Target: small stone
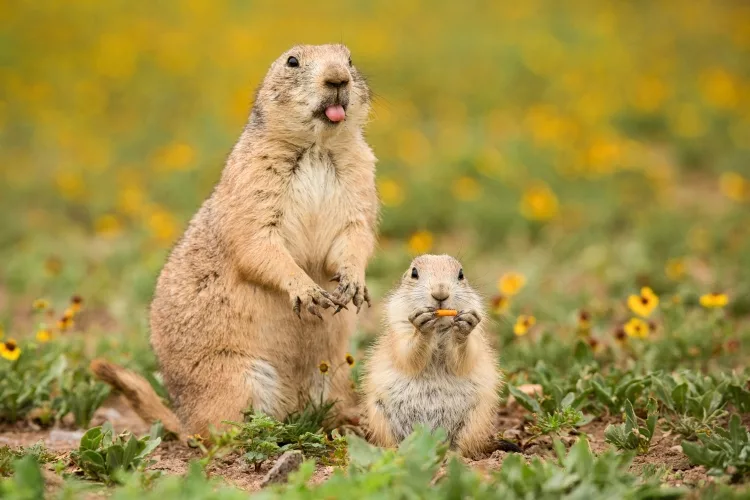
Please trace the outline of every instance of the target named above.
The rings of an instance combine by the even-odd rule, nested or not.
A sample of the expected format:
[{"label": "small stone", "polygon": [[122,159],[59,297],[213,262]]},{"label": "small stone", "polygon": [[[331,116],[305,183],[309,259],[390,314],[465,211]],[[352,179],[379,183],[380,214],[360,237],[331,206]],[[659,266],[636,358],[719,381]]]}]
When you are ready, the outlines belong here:
[{"label": "small stone", "polygon": [[261,487],[264,487],[270,484],[277,484],[286,483],[289,475],[299,469],[303,461],[303,454],[299,451],[287,451],[279,457],[279,458],[273,466],[268,472],[261,482]]},{"label": "small stone", "polygon": [[66,430],[58,429],[53,429],[49,435],[49,442],[79,442],[85,432],[81,430],[70,431]]}]

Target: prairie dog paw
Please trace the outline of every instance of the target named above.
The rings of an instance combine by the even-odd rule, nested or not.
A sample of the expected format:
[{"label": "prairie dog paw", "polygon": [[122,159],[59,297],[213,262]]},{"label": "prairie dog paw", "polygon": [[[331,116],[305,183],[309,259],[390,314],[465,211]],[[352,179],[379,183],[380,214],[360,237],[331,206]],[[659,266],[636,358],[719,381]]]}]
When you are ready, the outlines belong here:
[{"label": "prairie dog paw", "polygon": [[290,295],[294,312],[301,318],[301,312],[303,309],[322,320],[323,318],[320,311],[320,308],[326,309],[337,306],[346,306],[343,303],[315,283],[311,281],[310,282],[292,291]]},{"label": "prairie dog paw", "polygon": [[454,320],[454,329],[459,335],[468,336],[480,322],[481,318],[475,310],[470,310],[468,311],[460,311]]},{"label": "prairie dog paw", "polygon": [[371,307],[370,297],[363,277],[358,277],[346,268],[336,274],[331,280],[339,283],[332,295],[341,303],[335,312],[339,312],[347,304],[351,301],[355,306],[358,313],[365,302]]},{"label": "prairie dog paw", "polygon": [[414,325],[416,329],[422,333],[431,333],[435,328],[437,322],[441,319],[435,315],[436,308],[432,307],[423,307],[415,310],[408,318],[410,322]]}]

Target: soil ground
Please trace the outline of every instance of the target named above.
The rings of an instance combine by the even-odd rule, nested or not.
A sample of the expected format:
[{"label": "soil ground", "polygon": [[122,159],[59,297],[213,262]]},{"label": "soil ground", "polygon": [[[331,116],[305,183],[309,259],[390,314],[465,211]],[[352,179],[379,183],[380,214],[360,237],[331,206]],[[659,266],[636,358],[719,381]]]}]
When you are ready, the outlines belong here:
[{"label": "soil ground", "polygon": [[[648,464],[665,470],[664,481],[673,486],[699,487],[712,481],[703,467],[693,467],[681,451],[680,437],[658,432],[647,455],[637,456],[630,468],[636,475]],[[59,454],[59,460],[68,461],[69,453],[77,447],[83,431],[63,428],[40,429],[27,424],[20,424],[15,426],[0,426],[0,446],[7,445],[14,447],[31,445],[41,440],[49,450]],[[526,458],[554,459],[551,439],[547,437],[532,439],[527,430],[526,420],[527,412],[516,405],[500,408],[498,415],[498,428],[504,430],[503,438],[521,444]],[[230,455],[216,461],[209,468],[209,473],[224,478],[228,483],[248,491],[258,491],[263,478],[274,463],[263,463],[259,470],[244,463],[239,455]],[[120,396],[113,396],[95,415],[92,425],[100,425],[106,421],[111,422],[116,431],[128,430],[138,435],[148,433],[148,427],[128,406]],[[200,457],[200,451],[186,446],[178,442],[173,441],[164,443],[151,455],[155,462],[150,468],[168,474],[183,474],[187,472],[189,462]],[[572,445],[582,433],[587,436],[593,450],[598,453],[609,448],[604,439],[604,430],[613,419],[596,419],[569,435],[560,437],[567,446]],[[508,452],[496,451],[483,458],[476,460],[464,460],[469,466],[487,474],[499,469]],[[334,472],[334,467],[318,465],[310,482],[316,483],[324,481]],[[73,466],[69,466],[70,471],[74,470]]]}]

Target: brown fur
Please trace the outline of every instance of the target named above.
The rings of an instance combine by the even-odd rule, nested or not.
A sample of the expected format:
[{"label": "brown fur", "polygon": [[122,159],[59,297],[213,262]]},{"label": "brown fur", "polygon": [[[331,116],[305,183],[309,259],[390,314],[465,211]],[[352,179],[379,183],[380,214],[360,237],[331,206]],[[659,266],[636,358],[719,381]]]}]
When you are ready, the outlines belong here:
[{"label": "brown fur", "polygon": [[[366,364],[363,388],[365,399],[365,410],[372,441],[382,446],[393,446],[410,433],[417,424],[446,428],[451,442],[466,456],[477,456],[492,446],[500,380],[495,355],[483,331],[486,320],[480,297],[469,285],[466,279],[460,279],[461,263],[449,256],[423,255],[415,259],[403,277],[400,286],[392,293],[387,302],[385,329],[372,350]],[[436,308],[458,310],[458,316],[437,318],[434,313]],[[412,269],[416,269],[418,277],[412,278]]]},{"label": "brown fur", "polygon": [[[310,399],[338,400],[342,410],[355,404],[346,369],[325,376],[317,369],[322,360],[336,366],[343,362],[359,308],[368,299],[365,284],[365,268],[374,246],[378,209],[374,177],[375,157],[361,134],[369,109],[369,89],[351,61],[348,49],[341,45],[295,46],[274,62],[260,87],[248,123],[228,159],[218,185],[199,210],[171,254],[158,279],[150,316],[151,340],[177,414],[186,433],[202,433],[226,420],[238,420],[249,406],[280,419],[301,408]],[[346,106],[346,120],[335,125],[325,119],[324,108],[337,102]],[[327,81],[350,80],[342,88],[333,88]],[[299,68],[286,65],[289,56],[299,59]],[[334,316],[337,304],[350,304]]]}]

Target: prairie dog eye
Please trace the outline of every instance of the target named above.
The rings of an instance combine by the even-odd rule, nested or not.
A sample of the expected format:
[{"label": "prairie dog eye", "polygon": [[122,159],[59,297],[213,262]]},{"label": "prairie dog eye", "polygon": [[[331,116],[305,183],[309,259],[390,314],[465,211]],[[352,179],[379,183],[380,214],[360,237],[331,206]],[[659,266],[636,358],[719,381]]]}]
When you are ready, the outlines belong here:
[{"label": "prairie dog eye", "polygon": [[463,269],[460,269],[458,275],[458,279],[459,281],[464,280],[464,276]]},{"label": "prairie dog eye", "polygon": [[354,64],[352,64],[352,60],[351,55],[348,59],[348,64],[350,67]]},{"label": "prairie dog eye", "polygon": [[290,56],[287,61],[287,66],[292,67],[297,67],[299,66],[299,62],[297,58],[293,56]]},{"label": "prairie dog eye", "polygon": [[411,271],[411,278],[414,279],[418,279],[419,277],[418,271],[417,271],[416,267],[413,267]]}]

